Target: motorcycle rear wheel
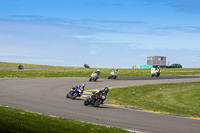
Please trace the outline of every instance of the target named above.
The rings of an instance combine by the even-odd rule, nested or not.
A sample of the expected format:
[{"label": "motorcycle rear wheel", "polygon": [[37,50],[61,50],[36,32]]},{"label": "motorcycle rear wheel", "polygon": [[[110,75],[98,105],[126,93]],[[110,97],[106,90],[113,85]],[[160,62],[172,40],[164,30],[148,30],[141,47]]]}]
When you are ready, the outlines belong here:
[{"label": "motorcycle rear wheel", "polygon": [[156,73],[158,74],[155,76],[159,77],[160,75],[160,73]]}]

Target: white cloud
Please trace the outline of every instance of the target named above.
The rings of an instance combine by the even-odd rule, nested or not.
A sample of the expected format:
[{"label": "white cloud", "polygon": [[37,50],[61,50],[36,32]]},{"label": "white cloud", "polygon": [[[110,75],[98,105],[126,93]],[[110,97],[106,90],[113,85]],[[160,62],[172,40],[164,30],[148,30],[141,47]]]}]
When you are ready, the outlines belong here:
[{"label": "white cloud", "polygon": [[134,43],[130,44],[127,44],[125,45],[131,49],[142,49],[142,46],[144,46],[140,43]]},{"label": "white cloud", "polygon": [[93,55],[97,55],[97,51],[91,50],[93,51],[89,51],[89,54]]},{"label": "white cloud", "polygon": [[91,45],[92,48],[96,49],[100,49],[100,46],[96,45]]}]

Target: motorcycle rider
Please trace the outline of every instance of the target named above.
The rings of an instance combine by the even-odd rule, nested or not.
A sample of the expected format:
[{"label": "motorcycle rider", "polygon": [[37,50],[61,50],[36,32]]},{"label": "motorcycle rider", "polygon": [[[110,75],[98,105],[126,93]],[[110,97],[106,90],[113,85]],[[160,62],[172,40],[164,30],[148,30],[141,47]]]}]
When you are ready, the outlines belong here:
[{"label": "motorcycle rider", "polygon": [[114,70],[114,74],[115,72],[118,76],[118,70],[119,72],[118,68]]},{"label": "motorcycle rider", "polygon": [[85,86],[84,82],[81,86],[81,88],[84,92],[85,88]]},{"label": "motorcycle rider", "polygon": [[107,97],[107,93],[109,92],[109,88],[107,87],[103,88],[105,89],[99,91],[99,92],[94,91],[93,93],[92,91],[91,101],[93,105],[95,101],[95,95],[100,94],[98,95],[105,93]]},{"label": "motorcycle rider", "polygon": [[96,71],[95,72],[99,78],[100,74],[100,70],[99,69]]},{"label": "motorcycle rider", "polygon": [[23,65],[19,64],[18,68],[21,69],[23,69]]},{"label": "motorcycle rider", "polygon": [[160,73],[160,66],[158,66],[156,70]]},{"label": "motorcycle rider", "polygon": [[78,86],[72,87],[70,91],[69,92],[73,91],[74,90],[79,87],[80,87],[80,90],[81,88],[84,92],[85,88],[85,84],[83,82],[83,84]]}]

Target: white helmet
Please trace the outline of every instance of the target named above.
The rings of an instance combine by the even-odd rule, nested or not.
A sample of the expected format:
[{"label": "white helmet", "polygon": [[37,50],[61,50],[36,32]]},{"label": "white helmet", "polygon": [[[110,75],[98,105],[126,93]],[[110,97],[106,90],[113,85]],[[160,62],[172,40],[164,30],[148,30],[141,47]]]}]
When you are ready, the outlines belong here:
[{"label": "white helmet", "polygon": [[85,84],[80,85],[83,87],[85,87]]}]

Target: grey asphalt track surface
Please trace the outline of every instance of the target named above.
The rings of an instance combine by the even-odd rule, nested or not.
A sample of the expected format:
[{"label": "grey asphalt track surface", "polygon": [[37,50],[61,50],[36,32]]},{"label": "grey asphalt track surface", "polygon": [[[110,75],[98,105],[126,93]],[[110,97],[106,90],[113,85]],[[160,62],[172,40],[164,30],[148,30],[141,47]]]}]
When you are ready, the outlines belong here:
[{"label": "grey asphalt track surface", "polygon": [[70,88],[77,85],[86,84],[86,90],[108,87],[129,86],[151,84],[170,83],[187,82],[200,81],[200,76],[161,76],[160,78],[142,77],[118,77],[117,80],[109,80],[105,78],[101,78],[96,82],[88,82],[89,78],[17,78],[19,79],[12,78],[8,79],[0,78],[0,105],[8,106],[35,112],[62,117],[84,121],[99,124],[103,124],[132,130],[137,131],[147,132],[172,133],[200,133],[200,120],[191,119],[173,115],[161,114],[157,114],[139,111],[135,109],[123,108],[116,107],[107,105],[102,105],[98,108],[83,105],[84,100],[80,98],[75,99],[77,100],[66,99],[66,95]]}]

